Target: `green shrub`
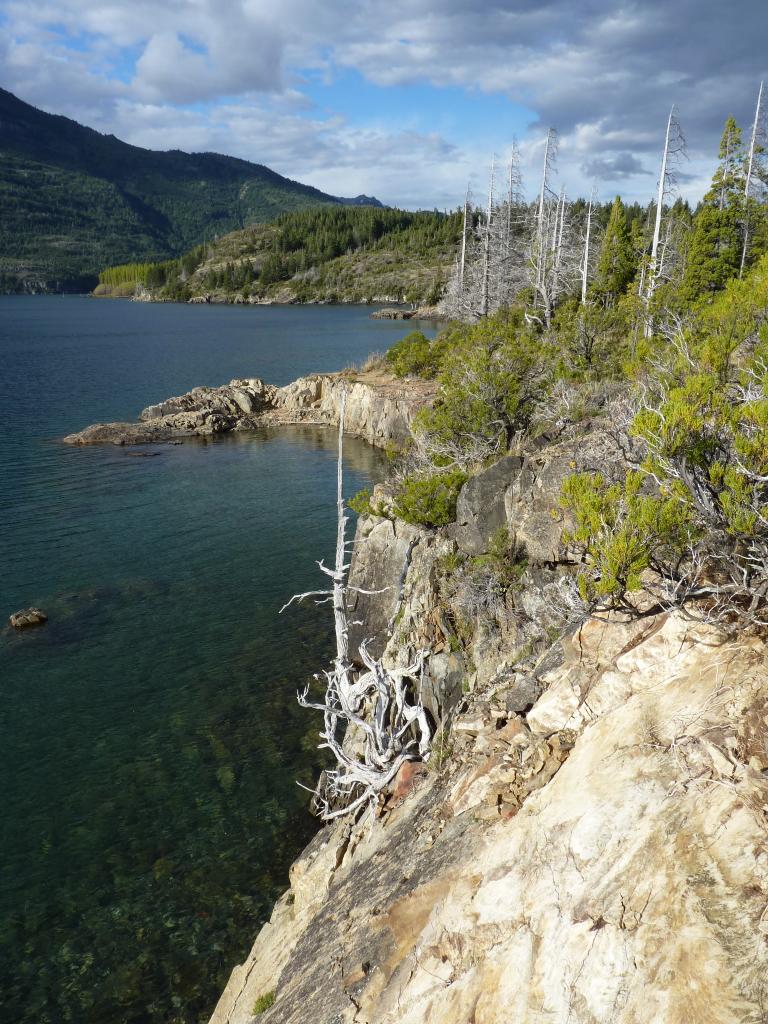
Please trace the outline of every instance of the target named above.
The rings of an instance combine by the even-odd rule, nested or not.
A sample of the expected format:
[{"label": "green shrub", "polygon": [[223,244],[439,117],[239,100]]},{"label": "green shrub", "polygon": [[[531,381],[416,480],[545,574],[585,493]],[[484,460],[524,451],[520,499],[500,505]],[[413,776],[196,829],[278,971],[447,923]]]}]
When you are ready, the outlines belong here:
[{"label": "green shrub", "polygon": [[412,375],[418,375],[428,377],[434,376],[436,369],[432,355],[430,342],[420,331],[414,331],[397,341],[387,352],[385,358],[390,367],[396,376],[401,377]]},{"label": "green shrub", "polygon": [[624,482],[609,485],[599,473],[578,473],[567,478],[562,487],[561,504],[574,515],[575,527],[571,533],[564,533],[564,541],[580,544],[589,562],[588,568],[581,571],[578,580],[582,598],[589,603],[618,607],[625,603],[627,593],[642,588],[642,574],[649,568],[661,569],[661,561],[665,556],[678,557],[693,539],[696,529],[678,488],[670,488],[661,496],[641,493],[645,475],[638,471],[630,471]]},{"label": "green shrub", "polygon": [[363,516],[375,514],[370,503],[371,499],[371,493],[370,489],[366,488],[359,491],[347,501],[347,506],[359,516]]},{"label": "green shrub", "polygon": [[601,380],[611,376],[621,375],[624,361],[629,354],[629,343],[632,333],[633,299],[625,299],[616,305],[606,308],[592,301],[583,306],[575,299],[568,299],[556,311],[555,324],[557,343],[561,360],[558,373],[567,378]]},{"label": "green shrub", "polygon": [[433,408],[420,410],[413,426],[427,451],[433,453],[435,465],[443,455],[467,468],[508,449],[516,434],[528,426],[534,409],[549,388],[554,362],[554,354],[529,332],[518,316],[507,313],[485,319],[470,327],[461,327],[445,333],[435,344],[441,345],[440,396]]},{"label": "green shrub", "polygon": [[435,559],[434,564],[435,572],[442,577],[451,577],[461,570],[467,560],[467,556],[462,552],[458,550],[448,553]]},{"label": "green shrub", "polygon": [[256,1001],[253,1007],[253,1015],[258,1016],[274,1005],[275,1001],[275,993],[274,990],[259,997]]},{"label": "green shrub", "polygon": [[598,473],[571,476],[563,487],[562,504],[572,512],[576,525],[569,539],[580,545],[589,563],[579,580],[583,598],[597,605],[622,606],[628,591],[639,589],[646,568],[659,575],[658,597],[668,605],[700,600],[700,612],[731,630],[750,623],[765,625],[768,576],[768,260],[764,260],[742,281],[733,281],[708,304],[697,307],[669,330],[673,344],[657,345],[641,374],[644,400],[630,430],[646,449],[642,469],[629,472],[623,482],[609,486]]},{"label": "green shrub", "polygon": [[430,756],[427,764],[428,770],[438,773],[449,761],[453,752],[454,746],[454,741],[447,726],[443,725],[437,731],[432,740]]},{"label": "green shrub", "polygon": [[403,481],[394,503],[395,514],[405,521],[416,525],[443,526],[455,520],[457,496],[468,475],[457,468],[424,478],[415,476],[408,477]]},{"label": "green shrub", "polygon": [[518,582],[527,568],[528,562],[524,549],[518,546],[506,527],[500,527],[491,537],[488,550],[485,554],[475,557],[472,561],[475,568],[488,570],[502,589],[507,590]]}]

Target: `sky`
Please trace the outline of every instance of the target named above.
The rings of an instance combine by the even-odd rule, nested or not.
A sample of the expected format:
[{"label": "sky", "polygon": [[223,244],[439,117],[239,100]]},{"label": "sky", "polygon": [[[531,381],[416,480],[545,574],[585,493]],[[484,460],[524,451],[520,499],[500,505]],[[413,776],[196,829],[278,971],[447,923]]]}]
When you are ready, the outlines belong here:
[{"label": "sky", "polygon": [[546,131],[553,126],[559,133],[557,180],[571,197],[588,194],[594,185],[598,197],[647,201],[654,192],[667,115],[675,102],[688,145],[688,158],[679,165],[680,193],[695,202],[708,187],[724,120],[732,114],[746,130],[751,125],[760,80],[768,78],[768,2],[761,0],[645,0],[629,3],[600,0],[387,0],[164,0],[0,0],[0,85],[30,103],[146,148],[220,152],[262,163],[287,176],[337,195],[367,194],[403,208],[456,208],[469,183],[477,203],[483,201],[493,156],[501,169],[517,140],[526,193],[536,193]]}]

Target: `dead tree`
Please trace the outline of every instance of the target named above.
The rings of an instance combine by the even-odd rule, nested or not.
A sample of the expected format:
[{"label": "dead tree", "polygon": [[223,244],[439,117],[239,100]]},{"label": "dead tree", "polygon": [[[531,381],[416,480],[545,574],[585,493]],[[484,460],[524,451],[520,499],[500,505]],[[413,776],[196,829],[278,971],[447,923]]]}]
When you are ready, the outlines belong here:
[{"label": "dead tree", "polygon": [[590,195],[587,214],[584,245],[584,250],[581,271],[581,306],[586,304],[589,271],[590,267],[590,244],[592,213],[595,196],[595,186],[593,185]]},{"label": "dead tree", "polygon": [[484,230],[482,283],[480,309],[481,316],[487,316],[489,307],[489,285],[491,250],[491,227],[494,208],[495,162],[495,153],[491,165],[489,184],[488,200]]},{"label": "dead tree", "polygon": [[667,244],[660,249],[665,202],[670,198],[676,188],[675,164],[679,157],[686,154],[686,143],[674,104],[668,118],[658,186],[654,227],[648,271],[644,276],[644,303],[646,307],[645,326],[645,336],[650,336],[653,330],[653,325],[650,308],[655,290],[661,278],[664,257],[668,254],[668,243],[671,236],[671,230],[665,235]]},{"label": "dead tree", "polygon": [[764,82],[760,82],[756,109],[751,133],[746,172],[744,198],[745,212],[744,232],[739,277],[743,275],[748,252],[750,233],[750,202],[752,198],[753,185],[755,178],[756,160],[762,148],[761,144],[765,135],[765,126],[763,120],[762,102]]},{"label": "dead tree", "polygon": [[558,140],[556,131],[552,127],[548,131],[545,143],[543,165],[536,214],[536,225],[531,252],[531,260],[533,267],[533,283],[537,298],[542,297],[546,313],[547,303],[544,295],[547,270],[547,260],[549,229],[552,205],[555,195],[550,187],[550,181],[556,158]]},{"label": "dead tree", "polygon": [[467,240],[468,215],[470,207],[470,189],[468,184],[465,198],[463,212],[463,222],[462,237],[458,278],[459,292],[463,292],[464,288],[465,276]]},{"label": "dead tree", "polygon": [[337,532],[335,566],[331,569],[319,561],[317,566],[333,581],[331,590],[312,591],[292,597],[281,612],[294,601],[312,597],[319,603],[332,602],[337,650],[332,669],[324,672],[325,694],[322,700],[312,699],[309,685],[297,695],[299,705],[322,712],[324,725],[319,748],[331,750],[336,766],[324,772],[313,794],[314,809],[323,820],[329,820],[367,808],[374,813],[383,793],[406,761],[429,758],[432,730],[418,691],[413,699],[412,679],[421,678],[428,651],[419,651],[413,664],[401,669],[389,670],[367,650],[370,639],[360,643],[359,654],[366,671],[358,671],[349,657],[349,625],[347,597],[350,592],[376,593],[349,585],[348,578],[345,505],[343,498],[343,437],[346,397],[343,393],[341,402],[338,441],[337,488]]}]

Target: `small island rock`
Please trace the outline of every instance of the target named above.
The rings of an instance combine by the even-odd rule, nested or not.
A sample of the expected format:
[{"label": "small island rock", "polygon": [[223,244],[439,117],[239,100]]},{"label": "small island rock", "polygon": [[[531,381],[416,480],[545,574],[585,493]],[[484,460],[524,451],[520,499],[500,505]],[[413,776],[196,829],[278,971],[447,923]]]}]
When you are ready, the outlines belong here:
[{"label": "small island rock", "polygon": [[38,608],[31,607],[12,614],[9,619],[10,625],[17,630],[21,630],[36,626],[41,625],[48,621],[48,617],[46,613]]}]

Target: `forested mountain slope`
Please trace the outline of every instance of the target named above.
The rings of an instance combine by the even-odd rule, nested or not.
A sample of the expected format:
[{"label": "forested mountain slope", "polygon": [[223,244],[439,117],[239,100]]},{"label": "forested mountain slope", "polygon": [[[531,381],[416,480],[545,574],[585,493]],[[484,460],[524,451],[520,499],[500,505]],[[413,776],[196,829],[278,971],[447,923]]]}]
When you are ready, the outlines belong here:
[{"label": "forested mountain slope", "polygon": [[283,214],[272,222],[237,231],[189,251],[180,259],[157,264],[114,266],[102,272],[97,294],[128,295],[146,290],[154,299],[182,301],[262,302],[335,302],[400,301],[437,303],[454,262],[462,228],[461,214],[345,206],[327,206]]},{"label": "forested mountain slope", "polygon": [[72,120],[42,112],[0,88],[0,291],[92,288],[97,274],[106,265],[130,261],[156,261],[178,256],[198,243],[252,223],[268,220],[285,211],[331,204],[380,203],[363,195],[355,200],[340,199],[286,178],[264,166],[212,153],[190,154],[179,151],[156,152],[129,145],[110,135],[103,135]]}]

